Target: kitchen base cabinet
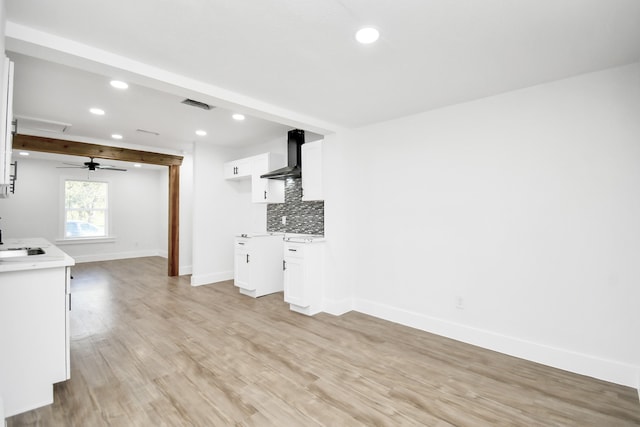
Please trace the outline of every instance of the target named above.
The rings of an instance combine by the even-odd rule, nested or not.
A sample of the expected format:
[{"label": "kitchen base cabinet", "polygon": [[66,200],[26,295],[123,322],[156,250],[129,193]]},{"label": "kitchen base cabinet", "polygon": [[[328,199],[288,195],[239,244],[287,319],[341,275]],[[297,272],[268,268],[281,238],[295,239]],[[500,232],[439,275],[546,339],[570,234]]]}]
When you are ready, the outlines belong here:
[{"label": "kitchen base cabinet", "polygon": [[256,235],[258,236],[236,237],[234,247],[234,285],[239,288],[240,293],[254,298],[273,293],[283,291],[282,251],[283,245],[282,235]]},{"label": "kitchen base cabinet", "polygon": [[322,298],[324,251],[324,241],[298,242],[284,241],[284,301],[289,303],[291,310],[307,315],[314,315],[322,310]]},{"label": "kitchen base cabinet", "polygon": [[0,355],[0,394],[3,398],[5,416],[7,417],[53,403],[53,384],[70,379],[70,361],[69,346],[70,342],[69,325],[70,294],[69,290],[70,268],[65,267],[6,272],[0,273]]}]

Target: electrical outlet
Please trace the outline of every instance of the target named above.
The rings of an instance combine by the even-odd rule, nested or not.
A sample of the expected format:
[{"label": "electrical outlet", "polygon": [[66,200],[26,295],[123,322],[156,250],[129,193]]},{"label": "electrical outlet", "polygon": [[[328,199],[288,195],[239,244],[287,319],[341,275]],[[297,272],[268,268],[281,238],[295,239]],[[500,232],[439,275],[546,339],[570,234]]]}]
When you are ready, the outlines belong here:
[{"label": "electrical outlet", "polygon": [[456,308],[459,309],[464,309],[464,301],[463,297],[460,296],[456,296]]},{"label": "electrical outlet", "polygon": [[282,224],[282,225],[286,225],[286,216],[282,216],[281,220]]}]

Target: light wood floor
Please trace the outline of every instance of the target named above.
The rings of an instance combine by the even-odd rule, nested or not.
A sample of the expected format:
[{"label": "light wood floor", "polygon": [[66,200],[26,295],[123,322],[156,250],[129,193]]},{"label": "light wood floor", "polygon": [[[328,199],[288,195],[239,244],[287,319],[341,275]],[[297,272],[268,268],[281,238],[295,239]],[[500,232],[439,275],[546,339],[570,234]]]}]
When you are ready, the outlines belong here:
[{"label": "light wood floor", "polygon": [[310,318],[290,311],[279,293],[255,299],[240,295],[230,282],[192,288],[188,278],[166,278],[166,260],[159,258],[140,259],[81,264],[73,268],[71,328],[72,379],[55,386],[55,404],[8,419],[8,426],[34,425],[49,426],[182,426],[300,426],[415,425],[438,426],[548,426],[552,425],[607,426],[640,425],[640,404],[635,390],[572,374],[481,349],[357,313],[337,317],[321,314]]}]

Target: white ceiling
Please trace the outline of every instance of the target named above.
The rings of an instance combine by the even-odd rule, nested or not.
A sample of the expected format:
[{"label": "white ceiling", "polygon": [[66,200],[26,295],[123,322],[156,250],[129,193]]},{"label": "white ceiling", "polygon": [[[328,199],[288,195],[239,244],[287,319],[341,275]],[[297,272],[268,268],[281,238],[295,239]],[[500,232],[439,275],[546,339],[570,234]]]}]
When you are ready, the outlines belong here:
[{"label": "white ceiling", "polygon": [[[7,49],[44,58],[38,59],[12,54],[16,62],[16,113],[74,124],[70,132],[93,138],[104,138],[114,132],[123,133],[131,144],[159,144],[179,148],[194,141],[193,127],[211,128],[207,141],[219,144],[256,143],[287,131],[294,124],[309,123],[309,128],[333,131],[341,128],[356,127],[640,60],[640,0],[409,0],[393,1],[339,0],[180,0],[151,0],[90,2],[85,0],[7,0]],[[374,45],[358,45],[352,35],[364,24],[378,27],[382,38]],[[219,108],[205,113],[179,104],[181,86],[185,95],[216,104]],[[138,81],[127,93],[117,93],[105,84],[117,72]],[[103,105],[109,113],[98,123],[85,112],[91,105]],[[252,113],[245,123],[232,122],[228,115],[235,110]],[[142,137],[134,133],[139,128],[161,132],[161,138]],[[79,65],[78,69],[41,61],[45,59]],[[146,73],[163,84],[138,78]]]},{"label": "white ceiling", "polygon": [[[64,134],[81,136],[88,141],[110,140],[113,133],[124,136],[120,142],[160,148],[191,151],[193,142],[198,140],[223,145],[265,142],[284,136],[289,128],[283,125],[249,116],[242,122],[235,121],[231,116],[233,112],[222,108],[205,110],[180,103],[186,98],[134,84],[125,90],[114,89],[110,84],[110,77],[89,72],[32,57],[9,52],[9,56],[15,63],[14,92],[14,113],[18,121],[18,130],[22,132],[21,117],[44,119],[60,123],[67,123],[72,125]],[[96,116],[88,112],[91,107],[99,107],[107,113],[103,116]],[[199,137],[194,132],[199,129],[207,131],[207,137]],[[157,133],[158,135],[138,131],[138,129]],[[37,132],[46,137],[47,133]],[[49,135],[56,138],[61,135]]]}]

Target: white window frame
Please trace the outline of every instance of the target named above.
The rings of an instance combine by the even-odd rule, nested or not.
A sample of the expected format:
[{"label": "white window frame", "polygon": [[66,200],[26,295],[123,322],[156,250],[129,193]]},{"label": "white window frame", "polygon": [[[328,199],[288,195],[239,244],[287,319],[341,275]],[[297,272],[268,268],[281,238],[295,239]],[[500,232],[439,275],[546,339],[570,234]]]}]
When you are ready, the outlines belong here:
[{"label": "white window frame", "polygon": [[[60,244],[97,243],[102,243],[115,242],[115,238],[112,233],[112,190],[113,186],[111,181],[107,179],[93,179],[76,176],[60,176],[60,204],[59,234],[60,238],[56,239],[56,244]],[[82,181],[103,183],[107,184],[107,193],[106,228],[106,236],[92,237],[66,237],[66,197],[65,190],[67,181]]]}]

